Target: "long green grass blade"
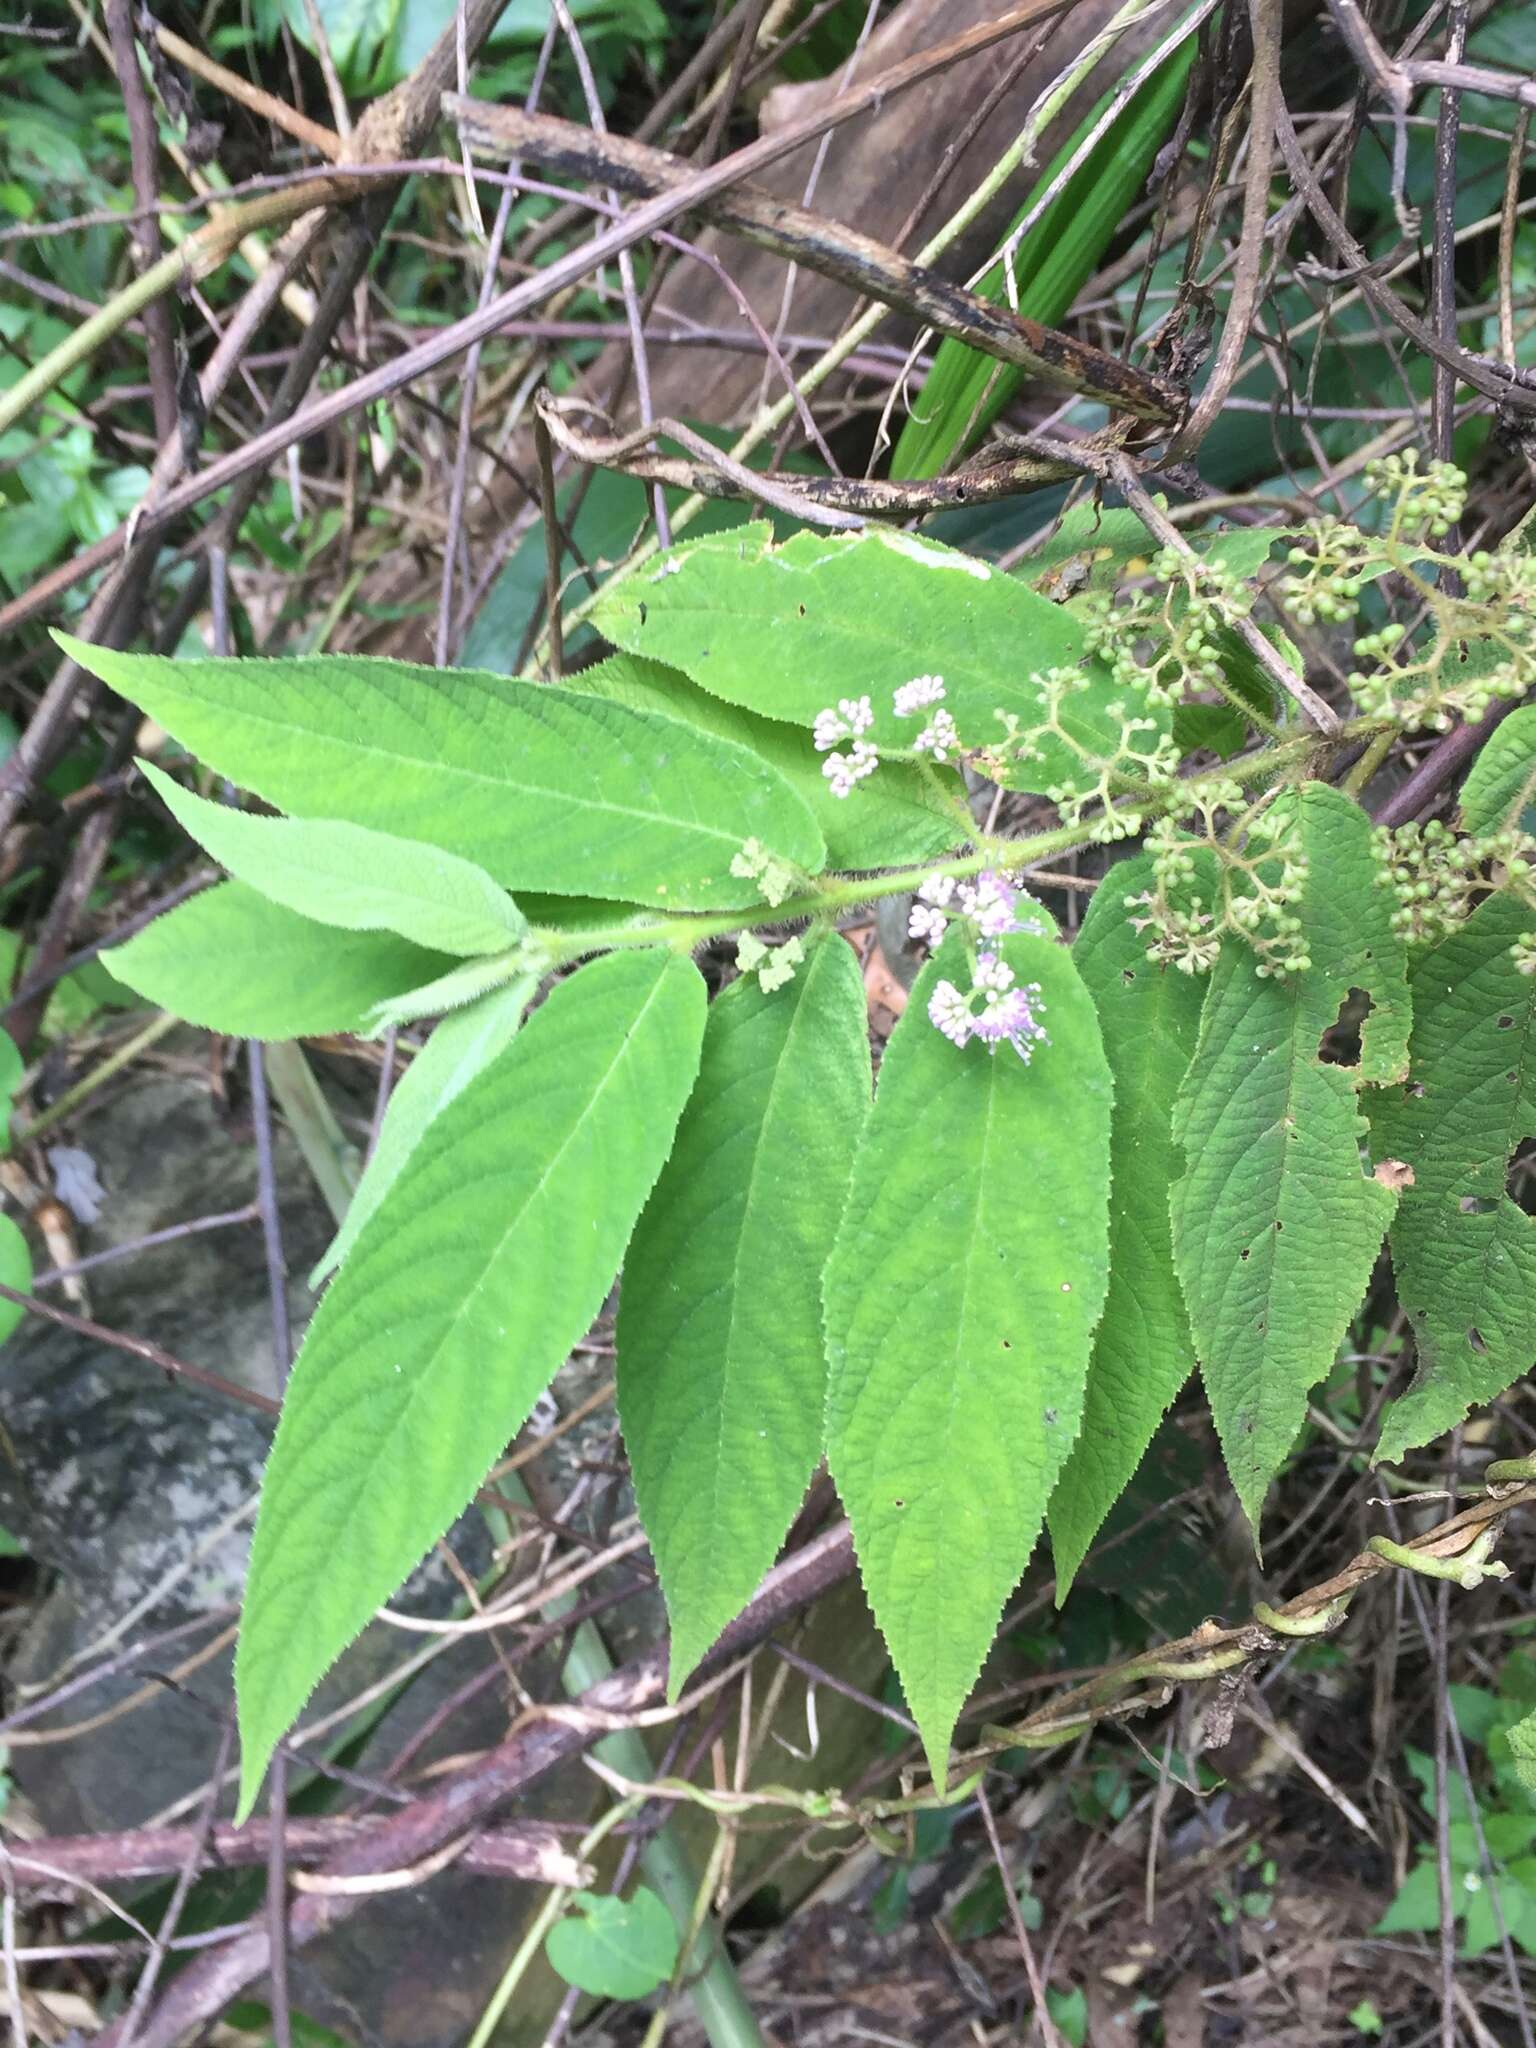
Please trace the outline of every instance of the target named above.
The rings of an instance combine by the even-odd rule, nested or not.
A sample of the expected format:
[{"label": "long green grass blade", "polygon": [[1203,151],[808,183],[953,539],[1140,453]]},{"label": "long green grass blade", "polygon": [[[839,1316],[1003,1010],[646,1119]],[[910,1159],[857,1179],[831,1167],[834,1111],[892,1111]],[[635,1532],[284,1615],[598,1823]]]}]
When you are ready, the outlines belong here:
[{"label": "long green grass blade", "polygon": [[[1129,205],[1145,185],[1155,157],[1176,121],[1196,47],[1191,34],[1139,88],[1013,252],[1012,265],[1017,311],[1048,326],[1058,323],[1095,269]],[[933,477],[973,446],[1010,400],[1026,373],[945,337],[896,446],[890,473],[896,479]],[[1023,218],[1040,192],[1058,176],[1109,104],[1106,95],[1055,159],[1015,220]],[[1006,297],[1005,260],[999,257],[976,288],[982,296],[999,303]]]}]

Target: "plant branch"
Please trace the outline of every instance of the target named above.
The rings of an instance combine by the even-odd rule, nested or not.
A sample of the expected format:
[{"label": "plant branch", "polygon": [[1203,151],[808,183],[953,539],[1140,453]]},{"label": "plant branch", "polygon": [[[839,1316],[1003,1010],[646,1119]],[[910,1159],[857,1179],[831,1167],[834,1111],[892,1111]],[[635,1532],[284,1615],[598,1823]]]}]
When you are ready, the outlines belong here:
[{"label": "plant branch", "polygon": [[1301,145],[1287,109],[1281,103],[1275,117],[1282,153],[1293,182],[1353,282],[1377,311],[1434,360],[1445,365],[1461,381],[1496,403],[1536,412],[1536,385],[1519,369],[1472,354],[1451,339],[1441,337],[1383,280],[1323,189]]},{"label": "plant branch", "polygon": [[[869,237],[744,182],[696,207],[701,218],[792,263],[802,264],[995,358],[1020,367],[1058,389],[1079,393],[1136,417],[1166,423],[1178,417],[1184,401],[1165,381],[986,299]],[[554,171],[639,196],[683,189],[696,174],[687,161],[633,142],[558,119],[449,94],[443,107],[475,148],[498,157],[521,157]]]},{"label": "plant branch", "polygon": [[1510,1511],[1536,1506],[1536,1472],[1528,1461],[1511,1461],[1502,1468],[1506,1475],[1485,1497],[1407,1545],[1378,1548],[1379,1538],[1331,1577],[1276,1607],[1260,1602],[1249,1620],[1231,1629],[1206,1622],[1184,1638],[1132,1658],[1069,1690],[1013,1726],[986,1729],[983,1742],[958,1759],[963,1768],[1013,1747],[1050,1747],[1074,1739],[1100,1721],[1130,1719],[1167,1703],[1178,1683],[1220,1676],[1230,1685],[1244,1668],[1276,1652],[1290,1637],[1326,1633],[1341,1621],[1355,1595],[1372,1580],[1400,1568],[1462,1584],[1475,1583],[1479,1576],[1499,1575],[1488,1561]]},{"label": "plant branch", "polygon": [[[1038,451],[977,461],[943,478],[899,481],[837,476],[766,476],[714,447],[681,423],[664,417],[619,436],[597,436],[572,426],[572,415],[596,409],[577,397],[555,398],[545,392],[536,403],[539,416],[550,435],[576,460],[643,480],[688,490],[708,499],[761,501],[807,523],[840,528],[860,528],[869,517],[899,519],[925,516],[939,510],[996,502],[1047,483],[1099,470],[1095,443],[1038,443]],[[646,445],[663,434],[692,451],[693,459],[653,452]]]},{"label": "plant branch", "polygon": [[[1099,843],[1108,819],[1117,815],[1112,808],[1095,818],[1016,839],[985,839],[974,852],[877,875],[836,876],[776,905],[756,904],[733,912],[681,916],[584,931],[576,935],[543,929],[538,936],[549,945],[551,965],[564,965],[597,952],[658,945],[688,954],[705,941],[750,929],[835,917],[885,897],[912,892],[932,876],[971,877],[991,867],[1024,874],[1044,859]],[[1390,721],[1375,717],[1355,719],[1328,734],[1308,733],[1181,779],[1169,789],[1139,789],[1127,799],[1127,810],[1141,821],[1189,809],[1204,786],[1252,785],[1316,755],[1320,747],[1350,744],[1393,728]],[[521,952],[515,948],[506,955],[509,976],[520,968]]]},{"label": "plant branch", "polygon": [[[1232,629],[1269,678],[1302,709],[1320,732],[1336,738],[1342,725],[1338,715],[1301,676],[1294,672],[1251,619],[1245,616],[1232,621]],[[1105,471],[1155,540],[1196,566],[1199,558],[1185,537],[1153,500],[1127,457],[1118,454],[1110,456]]]},{"label": "plant branch", "polygon": [[[18,1890],[39,1897],[65,1897],[82,1883],[135,1883],[180,1869],[195,1843],[196,1829],[185,1827],[149,1827],[113,1833],[38,1838],[0,1850],[10,1858]],[[592,1872],[568,1854],[554,1830],[533,1823],[517,1823],[483,1831],[466,1845],[458,1867],[474,1874],[544,1884],[586,1884]],[[307,1869],[361,1843],[377,1823],[336,1814],[316,1819],[288,1818],[284,1844],[294,1865]],[[270,1821],[255,1817],[240,1828],[224,1823],[215,1826],[198,1861],[210,1869],[250,1868],[265,1863],[272,1831]]]},{"label": "plant branch", "polygon": [[153,32],[160,47],[175,63],[333,162],[341,159],[345,150],[339,135],[215,60],[164,25],[156,21]]},{"label": "plant branch", "polygon": [[[659,1643],[626,1664],[570,1705],[531,1709],[522,1715],[504,1741],[430,1794],[404,1807],[327,1861],[319,1874],[328,1879],[357,1877],[415,1867],[448,1844],[481,1828],[498,1808],[614,1729],[655,1713],[665,1696],[667,1649]],[[850,1531],[842,1523],[775,1566],[749,1607],[726,1632],[704,1668],[717,1674],[854,1571],[854,1557]],[[266,1969],[269,1947],[265,1924],[258,1920],[215,1952],[190,1965],[168,1989],[138,2039],[137,2048],[169,2048],[222,2009]],[[295,1903],[289,1928],[295,1948],[351,1917],[366,1894],[362,1887],[309,1891]],[[97,2048],[123,2048],[119,2022],[97,2037]],[[665,1719],[687,1710],[687,1698],[674,1710],[662,1710]]]},{"label": "plant branch", "polygon": [[[141,69],[133,20],[133,0],[106,0],[105,17],[112,57],[127,117],[131,174],[137,211],[132,240],[140,270],[152,270],[164,251],[157,207],[158,193],[156,128]],[[144,305],[152,405],[156,434],[162,445],[175,433],[177,424],[175,319],[170,300],[159,295]]]},{"label": "plant branch", "polygon": [[1244,183],[1242,218],[1225,320],[1210,377],[1169,451],[1171,460],[1192,457],[1221,413],[1236,377],[1258,307],[1262,275],[1277,113],[1281,106],[1279,71],[1283,0],[1248,0],[1253,52],[1249,88],[1248,155]]}]

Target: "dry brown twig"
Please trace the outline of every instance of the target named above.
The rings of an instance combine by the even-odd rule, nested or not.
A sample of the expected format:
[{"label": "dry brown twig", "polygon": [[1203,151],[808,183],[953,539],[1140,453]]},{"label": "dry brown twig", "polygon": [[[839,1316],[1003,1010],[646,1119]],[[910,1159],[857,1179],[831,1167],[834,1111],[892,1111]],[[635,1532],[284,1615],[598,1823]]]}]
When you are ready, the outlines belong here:
[{"label": "dry brown twig", "polygon": [[[834,477],[768,477],[731,460],[679,422],[663,419],[620,435],[598,435],[576,428],[573,416],[596,411],[582,400],[541,394],[537,408],[553,439],[576,460],[713,498],[760,500],[811,524],[856,527],[869,517],[903,519],[949,508],[995,502],[1052,481],[1098,471],[1105,451],[1097,444],[1017,438],[1023,454],[983,453],[970,464],[942,478],[897,482],[881,479]],[[657,435],[668,435],[693,453],[694,460],[647,451]]]},{"label": "dry brown twig", "polygon": [[[1182,411],[1182,396],[1163,380],[976,294],[872,239],[743,181],[695,207],[700,217],[791,262],[805,265],[984,353],[1027,370],[1052,387],[1087,396],[1140,419],[1169,425]],[[524,158],[555,171],[638,195],[683,191],[695,173],[686,161],[626,140],[549,117],[445,93],[443,107],[476,149],[496,156]]]}]

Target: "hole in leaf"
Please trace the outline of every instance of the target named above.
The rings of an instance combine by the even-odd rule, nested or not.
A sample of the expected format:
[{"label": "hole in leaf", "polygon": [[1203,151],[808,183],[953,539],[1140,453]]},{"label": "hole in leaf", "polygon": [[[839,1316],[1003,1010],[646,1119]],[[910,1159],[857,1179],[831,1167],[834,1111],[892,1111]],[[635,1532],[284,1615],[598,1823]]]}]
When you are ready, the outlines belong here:
[{"label": "hole in leaf", "polygon": [[1511,1015],[1500,1015],[1497,1020],[1497,1028],[1500,1030],[1505,1030],[1513,1028],[1515,1020]]},{"label": "hole in leaf", "polygon": [[1458,1207],[1461,1214],[1468,1215],[1481,1215],[1493,1212],[1499,1206],[1496,1202],[1487,1198],[1472,1196],[1464,1196],[1459,1199]]},{"label": "hole in leaf", "polygon": [[1247,1261],[1251,1255],[1251,1248],[1244,1248],[1240,1251],[1239,1256],[1241,1261]]},{"label": "hole in leaf", "polygon": [[1405,1096],[1411,1099],[1421,1099],[1425,1093],[1425,1089],[1422,1083],[1414,1082],[1409,1082],[1404,1089]]},{"label": "hole in leaf", "polygon": [[906,1504],[905,1500],[898,1498],[893,1501],[893,1507],[897,1509],[903,1509]]},{"label": "hole in leaf", "polygon": [[1373,1006],[1371,998],[1365,991],[1352,987],[1345,994],[1335,1021],[1321,1036],[1318,1048],[1318,1058],[1321,1062],[1348,1067],[1358,1066],[1360,1060],[1362,1033]]},{"label": "hole in leaf", "polygon": [[1005,1338],[1001,1340],[1002,1348],[1006,1351],[1011,1351],[1011,1341]]},{"label": "hole in leaf", "polygon": [[1123,984],[1130,985],[1137,979],[1135,969],[1126,968],[1122,970],[1121,977]]},{"label": "hole in leaf", "polygon": [[1479,1330],[1474,1325],[1467,1330],[1467,1340],[1472,1349],[1481,1354],[1487,1354],[1488,1347]]},{"label": "hole in leaf", "polygon": [[1273,1224],[1273,1228],[1277,1233],[1283,1231],[1283,1221],[1276,1219]]},{"label": "hole in leaf", "polygon": [[800,603],[797,608],[799,616],[804,617],[807,615],[805,603]]},{"label": "hole in leaf", "polygon": [[638,606],[638,612],[639,622],[642,627],[646,624],[648,608],[645,602],[641,601]]},{"label": "hole in leaf", "polygon": [[1057,1411],[1053,1408],[1046,1408],[1043,1417],[1046,1427],[1055,1426],[1058,1419]]}]

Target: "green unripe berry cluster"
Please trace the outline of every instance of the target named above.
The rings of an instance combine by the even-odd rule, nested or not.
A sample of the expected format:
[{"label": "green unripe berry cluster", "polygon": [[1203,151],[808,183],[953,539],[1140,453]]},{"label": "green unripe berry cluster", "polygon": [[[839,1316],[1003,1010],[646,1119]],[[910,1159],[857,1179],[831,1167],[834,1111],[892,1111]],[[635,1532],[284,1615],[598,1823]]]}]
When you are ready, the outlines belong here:
[{"label": "green unripe berry cluster", "polygon": [[1503,883],[1529,891],[1536,842],[1510,828],[1486,834],[1459,834],[1443,822],[1433,821],[1424,825],[1410,824],[1376,833],[1377,851],[1397,901],[1392,916],[1393,927],[1409,945],[1420,945],[1442,940],[1464,922],[1477,898]]},{"label": "green unripe berry cluster", "polygon": [[1118,684],[1137,687],[1151,705],[1172,705],[1221,686],[1225,675],[1219,637],[1252,609],[1252,594],[1237,575],[1220,562],[1192,561],[1173,549],[1162,549],[1151,559],[1150,572],[1166,588],[1133,593],[1119,602],[1097,594],[1081,601],[1087,651],[1106,664]]},{"label": "green unripe berry cluster", "polygon": [[[1221,831],[1218,814],[1246,809],[1243,791],[1233,784],[1207,786],[1197,805],[1203,829],[1193,834],[1168,817],[1156,822],[1147,837],[1157,887],[1147,895],[1148,916],[1137,924],[1151,933],[1150,957],[1196,973],[1214,960],[1224,935],[1243,940],[1258,957],[1257,973],[1267,978],[1303,972],[1312,965],[1297,904],[1305,889],[1307,865],[1292,827],[1269,814],[1251,823],[1246,832]],[[1215,874],[1215,893],[1209,893],[1209,879],[1196,894],[1196,881]]]},{"label": "green unripe berry cluster", "polygon": [[1451,463],[1436,462],[1421,472],[1417,450],[1412,449],[1372,460],[1363,472],[1367,489],[1393,507],[1393,538],[1403,540],[1415,535],[1431,538],[1443,538],[1460,519],[1466,507],[1467,477]]}]

